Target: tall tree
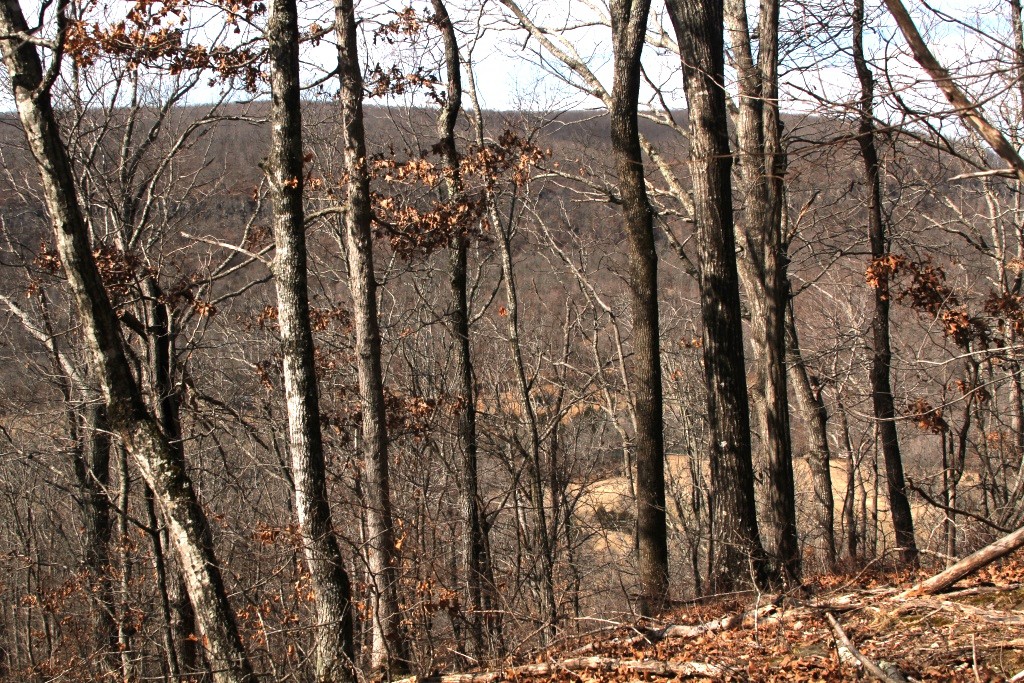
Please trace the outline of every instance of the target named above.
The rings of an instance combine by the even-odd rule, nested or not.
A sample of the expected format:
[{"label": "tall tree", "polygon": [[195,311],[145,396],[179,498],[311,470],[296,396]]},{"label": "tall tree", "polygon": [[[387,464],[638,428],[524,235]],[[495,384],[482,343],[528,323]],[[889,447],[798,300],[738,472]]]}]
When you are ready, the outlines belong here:
[{"label": "tall tree", "polygon": [[372,214],[363,111],[363,82],[358,53],[358,33],[353,0],[335,0],[335,27],[337,37],[340,115],[342,120],[341,140],[346,178],[346,211],[344,217],[344,242],[347,250],[349,288],[352,296],[359,389],[362,411],[362,445],[364,457],[363,488],[367,509],[369,567],[374,585],[372,665],[374,669],[396,673],[408,668],[410,656],[407,639],[402,629],[398,598],[398,555],[392,511],[389,475],[388,441],[381,356],[381,340],[377,304],[377,289],[373,253]]},{"label": "tall tree", "polygon": [[870,375],[873,410],[886,468],[886,482],[892,521],[901,559],[905,564],[916,564],[918,556],[911,509],[907,493],[895,419],[895,409],[890,376],[891,358],[889,311],[890,299],[888,271],[880,261],[890,252],[882,210],[882,198],[879,155],[877,151],[874,112],[874,84],[872,72],[864,53],[863,38],[865,23],[864,0],[853,0],[853,58],[861,90],[858,106],[858,143],[863,165],[865,185],[868,196],[868,228],[874,275],[874,308],[872,320],[872,337],[873,349]]},{"label": "tall tree", "polygon": [[614,0],[610,5],[614,66],[614,77],[609,106],[612,142],[619,178],[619,189],[629,247],[629,290],[633,316],[634,377],[632,381],[636,420],[634,443],[636,467],[637,544],[641,592],[639,606],[641,614],[652,615],[669,597],[668,560],[665,494],[662,372],[660,355],[657,256],[653,230],[653,211],[647,195],[638,125],[638,103],[641,74],[641,56],[645,42],[650,0]]},{"label": "tall tree", "polygon": [[744,0],[726,0],[725,16],[738,82],[736,129],[737,148],[736,160],[740,173],[743,200],[741,217],[735,228],[743,253],[738,269],[751,305],[750,329],[757,370],[752,394],[752,410],[759,424],[767,479],[765,489],[773,558],[782,574],[791,580],[799,580],[800,570],[786,369],[785,318],[788,298],[787,241],[783,228],[783,182],[786,160],[782,143],[778,101],[779,0],[760,0],[756,57]]},{"label": "tall tree", "polygon": [[273,228],[276,248],[274,266],[288,425],[288,442],[296,514],[315,604],[314,653],[315,680],[325,683],[351,679],[354,654],[353,627],[349,580],[334,533],[326,481],[326,468],[321,429],[319,398],[309,309],[303,192],[304,184],[300,82],[298,14],[295,0],[276,0],[271,3],[267,34],[271,71],[271,145],[264,169],[268,177],[273,209]]},{"label": "tall tree", "polygon": [[766,586],[770,571],[757,527],[739,288],[733,228],[731,166],[724,83],[723,0],[668,0],[666,4],[679,45],[689,116],[690,153],[689,160],[699,252],[699,273],[703,330],[703,350],[711,440],[710,453],[715,564],[715,575],[711,577],[713,590],[721,590],[744,583]]},{"label": "tall tree", "polygon": [[134,457],[144,478],[153,490],[168,521],[171,539],[178,553],[206,647],[206,654],[214,679],[226,683],[253,679],[252,669],[243,648],[218,567],[210,527],[187,474],[187,465],[171,446],[145,403],[126,356],[117,318],[109,300],[93,256],[69,158],[52,107],[50,91],[59,72],[67,24],[67,2],[58,2],[54,9],[57,34],[53,60],[45,71],[19,4],[14,0],[0,2],[0,47],[26,137],[40,175],[43,199],[55,234],[57,250],[75,300],[93,373],[100,381],[106,402],[108,423]]},{"label": "tall tree", "polygon": [[[471,351],[467,289],[468,237],[461,232],[452,238],[449,280],[451,295],[447,322],[456,341],[455,368],[458,396],[457,436],[460,452],[460,509],[463,526],[463,571],[470,613],[468,618],[475,654],[478,658],[486,654],[484,621],[493,625],[495,620],[490,615],[495,605],[487,569],[490,565],[483,506],[479,493],[477,453],[476,392]],[[443,0],[431,0],[435,22],[443,38],[447,94],[438,116],[437,129],[442,162],[449,176],[447,191],[450,199],[458,197],[462,190],[455,130],[462,104],[461,63],[459,46],[454,27]]]}]

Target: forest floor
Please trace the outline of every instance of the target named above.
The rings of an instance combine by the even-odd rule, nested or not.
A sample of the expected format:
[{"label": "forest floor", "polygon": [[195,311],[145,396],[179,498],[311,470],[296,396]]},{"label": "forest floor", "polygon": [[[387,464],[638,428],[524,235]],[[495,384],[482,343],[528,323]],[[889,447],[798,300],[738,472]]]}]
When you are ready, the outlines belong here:
[{"label": "forest floor", "polygon": [[618,681],[844,681],[855,680],[912,681],[1024,681],[1024,551],[1020,551],[965,578],[943,594],[911,598],[900,594],[926,573],[890,573],[868,570],[852,575],[831,575],[813,580],[797,594],[746,596],[681,607],[664,615],[660,621],[618,626],[560,642],[525,662],[497,671],[432,677],[431,683],[481,683],[547,681],[590,683]]}]

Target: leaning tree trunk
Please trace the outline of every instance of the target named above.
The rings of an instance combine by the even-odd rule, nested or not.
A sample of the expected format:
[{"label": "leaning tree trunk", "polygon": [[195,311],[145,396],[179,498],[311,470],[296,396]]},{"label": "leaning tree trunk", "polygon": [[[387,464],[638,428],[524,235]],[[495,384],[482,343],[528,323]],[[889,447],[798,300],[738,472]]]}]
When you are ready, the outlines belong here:
[{"label": "leaning tree trunk", "polygon": [[[877,279],[874,285],[874,312],[872,320],[873,353],[870,375],[873,408],[886,469],[887,490],[896,541],[902,563],[916,565],[918,558],[912,515],[906,488],[895,418],[895,410],[890,377],[891,355],[889,325],[889,309],[890,297],[887,271],[882,267],[872,268]],[[875,128],[873,112],[873,76],[863,51],[864,11],[864,0],[855,0],[853,14],[853,56],[861,90],[859,110],[858,142],[863,163],[865,183],[868,194],[868,226],[872,258],[875,265],[888,254],[888,244],[882,213],[882,201],[879,159],[875,142]]]},{"label": "leaning tree trunk", "polygon": [[689,114],[690,162],[698,243],[705,374],[711,442],[710,447],[711,478],[717,565],[711,588],[720,591],[741,584],[767,585],[769,569],[757,526],[738,279],[736,263],[731,190],[731,152],[729,148],[724,83],[723,0],[670,0],[666,2],[680,49]]},{"label": "leaning tree trunk", "polygon": [[342,119],[341,139],[346,173],[347,208],[344,228],[356,337],[357,368],[362,410],[362,443],[364,454],[363,488],[368,507],[367,514],[369,567],[375,587],[374,592],[372,665],[374,669],[397,673],[409,668],[410,658],[407,640],[402,630],[398,598],[398,554],[395,542],[389,478],[388,443],[381,358],[381,340],[377,308],[373,254],[372,219],[362,103],[363,85],[358,55],[358,38],[353,0],[335,0],[335,27],[338,37],[338,72],[340,83],[339,103]]},{"label": "leaning tree trunk", "polygon": [[629,290],[633,316],[633,398],[636,420],[635,440],[638,567],[640,574],[639,613],[650,616],[669,599],[667,532],[665,498],[663,404],[659,330],[657,255],[653,231],[653,211],[647,195],[637,119],[641,61],[650,4],[650,0],[616,0],[610,5],[614,64],[614,78],[609,107],[612,143],[619,177],[619,187],[629,247]]},{"label": "leaning tree trunk", "polygon": [[836,561],[836,551],[834,527],[834,496],[831,475],[831,455],[827,431],[828,414],[821,395],[821,391],[809,373],[800,348],[792,302],[790,302],[786,315],[787,333],[787,353],[790,381],[797,406],[804,418],[808,444],[808,464],[811,476],[814,499],[813,504],[817,529],[813,535],[812,542],[824,563],[826,572],[834,571]]},{"label": "leaning tree trunk", "polygon": [[[187,474],[186,464],[173,450],[146,406],[127,360],[117,320],[91,252],[88,232],[78,200],[73,173],[52,107],[49,90],[52,81],[45,79],[42,64],[34,44],[12,36],[27,34],[29,30],[17,0],[2,0],[0,8],[0,48],[10,79],[21,122],[40,175],[43,199],[54,230],[56,245],[77,307],[89,357],[95,376],[100,379],[107,406],[108,423],[137,462],[142,475],[153,489],[169,523],[171,537],[182,563],[214,679],[226,683],[253,679],[251,666],[242,646],[215,557],[210,527]],[[63,40],[65,18],[58,14],[58,40]]]},{"label": "leaning tree trunk", "polygon": [[[181,396],[173,381],[175,346],[171,307],[154,276],[148,276],[142,283],[147,309],[147,336],[149,360],[150,388],[155,417],[171,447],[181,459],[185,459],[181,421]],[[186,674],[196,672],[201,668],[201,653],[194,637],[196,628],[194,611],[185,594],[180,568],[168,559],[166,566],[158,571],[163,577],[162,595],[166,600],[165,608],[168,616],[167,654],[171,673],[178,669]],[[167,546],[168,540],[165,532],[154,536],[154,553],[161,554],[160,545]]]},{"label": "leaning tree trunk", "polygon": [[267,35],[271,68],[271,145],[264,169],[268,177],[273,208],[273,228],[276,248],[274,267],[288,425],[288,440],[296,515],[315,605],[313,662],[316,680],[324,683],[351,679],[354,651],[349,581],[334,532],[329,504],[308,296],[303,187],[303,161],[301,115],[298,18],[295,0],[276,0],[272,3]]},{"label": "leaning tree trunk", "polygon": [[[460,232],[452,238],[449,281],[451,292],[450,309],[448,315],[449,325],[457,345],[455,358],[458,398],[457,435],[461,457],[459,465],[460,479],[460,509],[463,526],[463,571],[469,610],[468,620],[475,656],[479,659],[487,654],[484,623],[488,632],[495,628],[493,588],[485,576],[484,567],[489,566],[488,545],[482,519],[484,511],[478,488],[476,416],[476,394],[471,353],[467,291],[467,262],[468,238]],[[461,67],[459,48],[454,28],[443,0],[432,0],[435,20],[444,40],[447,89],[447,97],[439,113],[437,124],[442,162],[450,175],[447,189],[449,200],[457,201],[462,190],[455,136],[455,127],[462,104]]]}]

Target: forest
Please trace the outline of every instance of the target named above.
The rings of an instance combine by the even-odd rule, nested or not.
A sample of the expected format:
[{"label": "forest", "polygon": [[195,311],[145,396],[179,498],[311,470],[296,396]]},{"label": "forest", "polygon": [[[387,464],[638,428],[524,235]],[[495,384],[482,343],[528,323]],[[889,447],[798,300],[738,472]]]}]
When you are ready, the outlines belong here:
[{"label": "forest", "polygon": [[[907,680],[875,641],[860,653],[855,641],[871,632],[900,635],[902,621],[847,626],[878,600],[936,630],[951,611],[989,626],[932,646],[940,659],[902,663],[919,680],[1001,680],[1024,680],[1024,565],[997,564],[960,593],[973,599],[1000,591],[996,603],[952,603],[931,595],[1024,543],[1024,236],[1024,20],[1020,0],[968,4],[781,0],[401,0],[0,0],[0,678],[21,681],[423,681],[493,683],[503,680],[849,680],[851,667],[882,681]],[[760,628],[807,635],[765,664],[736,664],[745,648],[766,648]]]}]

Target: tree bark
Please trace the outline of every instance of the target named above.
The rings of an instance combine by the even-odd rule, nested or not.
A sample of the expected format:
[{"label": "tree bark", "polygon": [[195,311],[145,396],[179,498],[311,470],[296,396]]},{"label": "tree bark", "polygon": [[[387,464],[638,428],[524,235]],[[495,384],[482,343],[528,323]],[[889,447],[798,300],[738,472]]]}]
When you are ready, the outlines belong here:
[{"label": "tree bark", "polygon": [[372,218],[362,102],[363,94],[362,74],[358,56],[358,38],[353,0],[335,0],[335,27],[338,38],[339,103],[342,119],[341,139],[346,173],[347,211],[345,215],[344,238],[347,250],[349,286],[353,301],[358,379],[362,410],[362,444],[364,456],[363,484],[367,503],[369,567],[375,587],[374,628],[372,663],[374,669],[399,673],[409,668],[410,658],[407,639],[402,630],[398,598],[398,554],[395,542],[389,478],[388,441],[381,359],[381,340],[377,308],[372,235]]},{"label": "tree bark", "polygon": [[[487,553],[488,545],[482,519],[484,512],[478,484],[476,416],[476,391],[471,351],[467,294],[467,264],[468,238],[462,233],[453,236],[450,258],[449,282],[451,295],[448,324],[456,342],[455,368],[458,396],[457,436],[461,458],[459,465],[460,479],[460,511],[464,528],[462,542],[463,571],[469,610],[468,620],[475,655],[478,659],[486,655],[485,630],[490,633],[497,625],[492,613],[494,606],[493,587],[489,585],[484,570],[490,563]],[[462,105],[460,50],[454,28],[443,0],[431,0],[436,24],[441,32],[445,51],[447,97],[439,113],[437,127],[442,162],[450,176],[447,188],[449,199],[457,198],[462,191],[455,128]]]},{"label": "tree bark", "polygon": [[828,413],[821,395],[821,389],[811,377],[802,355],[791,301],[787,307],[786,321],[787,327],[787,355],[790,381],[796,404],[803,415],[808,442],[808,464],[811,476],[814,499],[814,513],[817,528],[813,543],[824,563],[826,572],[834,571],[836,561],[836,550],[834,526],[834,509],[835,503],[831,475],[831,455],[827,430]]},{"label": "tree bark", "polygon": [[[171,307],[154,276],[147,276],[142,284],[146,300],[149,361],[148,365],[151,400],[156,419],[168,441],[169,446],[183,462],[185,457],[181,424],[181,396],[173,381],[176,350]],[[169,657],[177,656],[178,661],[170,667],[173,674],[175,666],[186,674],[201,669],[201,660],[194,636],[196,629],[195,614],[183,588],[180,568],[167,558],[167,564],[157,572],[162,572],[162,591],[166,597],[169,620],[170,637],[167,647]],[[154,538],[154,552],[168,545],[165,531]]]},{"label": "tree bark", "polygon": [[945,590],[963,578],[995,561],[1024,546],[1024,527],[1001,538],[987,546],[963,559],[936,575],[915,585],[898,596],[902,598],[936,594]]},{"label": "tree bark", "polygon": [[89,574],[90,590],[95,606],[96,645],[105,653],[104,660],[111,664],[111,670],[117,669],[117,627],[114,615],[115,605],[114,601],[110,552],[114,526],[108,489],[110,482],[110,442],[104,407],[98,403],[90,403],[84,407],[82,417],[72,413],[71,418],[82,421],[77,437],[75,471],[80,491],[84,533],[84,565]]},{"label": "tree bark", "polygon": [[711,440],[710,453],[716,562],[713,590],[719,591],[743,584],[767,585],[770,575],[756,520],[748,406],[731,194],[731,156],[728,137],[724,83],[723,0],[667,0],[666,5],[679,43],[689,115],[690,141],[690,166],[700,258],[699,267],[703,332],[703,348]]},{"label": "tree bark", "polygon": [[761,0],[758,33],[758,52],[755,62],[744,0],[728,0],[724,9],[738,78],[737,159],[743,186],[743,219],[736,225],[743,256],[739,272],[751,302],[751,339],[758,368],[752,411],[759,422],[767,480],[765,489],[773,559],[777,562],[779,573],[791,582],[798,582],[801,573],[796,514],[786,368],[785,318],[788,299],[787,244],[782,225],[782,189],[785,162],[778,109],[778,0]]},{"label": "tree bark", "polygon": [[650,5],[650,0],[616,0],[610,4],[614,65],[614,78],[609,107],[612,143],[619,177],[619,188],[629,247],[629,291],[633,317],[633,398],[636,420],[634,443],[636,466],[637,549],[640,584],[639,612],[647,617],[653,614],[669,600],[668,558],[665,495],[662,376],[660,355],[657,256],[653,230],[653,212],[647,193],[637,119],[641,60]]},{"label": "tree bark", "polygon": [[[40,175],[43,199],[55,233],[57,249],[76,303],[90,361],[106,400],[109,425],[136,460],[145,479],[153,489],[168,520],[172,540],[179,555],[207,648],[206,653],[214,679],[225,683],[252,680],[252,670],[241,643],[233,613],[229,605],[214,552],[210,527],[186,472],[186,465],[170,446],[152,415],[146,410],[139,387],[127,362],[116,316],[108,298],[92,254],[88,234],[74,184],[74,176],[52,107],[49,90],[51,82],[43,70],[35,45],[11,36],[28,33],[28,27],[17,0],[2,0],[0,8],[0,48],[9,75],[21,122]],[[57,28],[62,35],[65,25],[63,2],[58,7]]]},{"label": "tree bark", "polygon": [[[903,468],[895,419],[895,410],[890,377],[891,355],[889,324],[889,289],[887,272],[879,267],[874,291],[874,312],[872,320],[873,353],[870,374],[873,407],[886,468],[886,482],[892,520],[901,561],[909,565],[917,564],[918,555],[911,510],[906,491]],[[873,76],[863,51],[864,0],[855,0],[853,14],[853,56],[861,90],[859,109],[858,142],[863,163],[865,183],[868,194],[868,227],[872,258],[875,262],[888,254],[888,243],[882,213],[882,201],[879,159],[875,142],[875,128],[873,112]]]},{"label": "tree bark", "polygon": [[316,680],[323,683],[352,679],[354,652],[349,581],[334,532],[328,496],[313,342],[309,311],[303,192],[303,162],[300,89],[298,15],[295,0],[274,0],[271,5],[267,34],[271,68],[271,146],[265,165],[272,200],[275,247],[274,268],[288,425],[288,441],[296,515],[315,605],[313,662]]}]

